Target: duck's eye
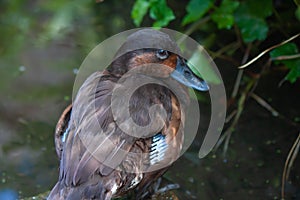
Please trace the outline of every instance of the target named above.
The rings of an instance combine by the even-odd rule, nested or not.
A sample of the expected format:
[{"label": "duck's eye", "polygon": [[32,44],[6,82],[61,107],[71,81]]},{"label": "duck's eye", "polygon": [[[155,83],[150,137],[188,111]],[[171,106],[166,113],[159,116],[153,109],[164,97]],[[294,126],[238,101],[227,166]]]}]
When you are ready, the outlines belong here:
[{"label": "duck's eye", "polygon": [[156,55],[160,60],[164,60],[164,59],[168,58],[169,54],[168,55],[168,51],[160,49],[160,50],[157,51]]}]

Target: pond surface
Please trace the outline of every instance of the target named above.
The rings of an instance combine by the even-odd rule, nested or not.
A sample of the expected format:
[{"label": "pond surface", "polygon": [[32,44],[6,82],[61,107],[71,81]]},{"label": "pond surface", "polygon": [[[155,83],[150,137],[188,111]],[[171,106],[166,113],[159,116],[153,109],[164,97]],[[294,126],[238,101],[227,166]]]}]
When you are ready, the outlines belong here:
[{"label": "pond surface", "polygon": [[[106,37],[131,27],[132,23],[116,14],[112,20],[117,25],[109,28],[97,27],[103,34],[96,37],[99,31],[91,32],[93,40],[82,44],[84,31],[95,27],[83,20],[79,20],[76,27],[61,38],[48,40],[42,45],[38,44],[36,30],[27,33],[27,38],[22,46],[8,55],[1,54],[0,69],[0,199],[13,199],[32,196],[46,191],[53,187],[58,178],[58,160],[55,153],[53,133],[57,121],[64,108],[71,102],[73,83],[76,75],[76,71],[87,54],[95,45]],[[199,134],[189,150],[173,165],[165,176],[166,183],[178,183],[181,187],[174,193],[181,199],[280,199],[281,180],[284,164],[289,150],[298,135],[299,129],[287,120],[272,116],[270,112],[259,105],[253,99],[249,99],[236,129],[232,136],[228,151],[224,157],[222,148],[200,160],[197,155],[201,144],[201,134]],[[299,121],[300,113],[300,100],[299,83],[292,85],[287,83],[278,88],[278,84],[284,75],[278,71],[265,76],[259,83],[256,93],[267,101],[282,114],[292,121]],[[300,158],[297,158],[291,172],[291,182],[287,183],[286,192],[289,199],[300,199]],[[237,72],[225,63],[217,63],[222,74],[226,87],[230,92]],[[209,111],[207,104],[201,102],[201,122],[200,133],[204,131],[209,121]],[[104,4],[103,14],[108,13],[109,5]],[[114,11],[119,11],[120,8],[116,5]],[[105,21],[104,26],[109,23]],[[12,39],[16,36],[12,35]]]}]

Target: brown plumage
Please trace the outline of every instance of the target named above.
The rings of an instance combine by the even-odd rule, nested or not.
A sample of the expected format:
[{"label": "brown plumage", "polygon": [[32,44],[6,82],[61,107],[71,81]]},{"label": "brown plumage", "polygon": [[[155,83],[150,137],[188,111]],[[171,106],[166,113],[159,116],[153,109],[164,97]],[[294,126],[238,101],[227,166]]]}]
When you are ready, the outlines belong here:
[{"label": "brown plumage", "polygon": [[[182,147],[183,139],[184,110],[189,100],[186,87],[169,76],[180,66],[186,66],[184,59],[180,58],[178,47],[166,34],[151,29],[147,29],[135,33],[129,37],[118,53],[115,60],[105,71],[92,74],[85,82],[79,90],[75,100],[63,113],[57,125],[55,137],[56,150],[60,161],[60,170],[59,179],[48,198],[50,200],[67,199],[71,200],[92,199],[105,200],[126,195],[130,190],[135,190],[137,199],[142,199],[153,182],[165,172],[168,166],[178,158]],[[128,107],[131,119],[139,126],[148,127],[140,138],[127,133],[120,127],[118,123],[127,123],[127,117],[122,115],[116,118],[113,113],[112,106],[112,99],[114,88],[119,87],[126,95],[127,89],[124,85],[127,79],[142,80],[150,75],[142,71],[136,74],[126,73],[141,66],[144,69],[155,69],[146,65],[152,63],[166,65],[168,68],[152,72],[152,78],[159,81],[178,84],[176,96],[167,86],[151,83],[144,85],[135,90],[130,98]],[[131,50],[133,40],[145,38],[146,48]],[[155,105],[160,105],[165,109],[165,114],[159,113],[149,114],[149,109]],[[163,41],[156,41],[162,48],[148,48],[147,44],[158,38]],[[174,48],[173,52],[159,50]],[[119,107],[120,113],[127,108]],[[163,127],[157,127],[161,123]]]}]

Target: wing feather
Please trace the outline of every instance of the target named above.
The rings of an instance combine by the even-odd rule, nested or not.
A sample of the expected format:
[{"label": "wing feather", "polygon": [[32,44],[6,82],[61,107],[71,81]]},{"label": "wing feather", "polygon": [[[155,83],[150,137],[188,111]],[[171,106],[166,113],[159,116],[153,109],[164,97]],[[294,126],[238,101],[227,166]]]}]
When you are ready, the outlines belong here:
[{"label": "wing feather", "polygon": [[113,169],[117,167],[122,161],[129,151],[135,140],[135,139],[131,137],[121,140],[119,139],[122,132],[115,124],[110,107],[112,91],[116,84],[113,80],[108,79],[99,72],[96,72],[88,78],[80,89],[76,98],[73,104],[73,109],[70,121],[70,129],[67,140],[65,143],[61,161],[61,179],[64,179],[65,185],[78,185],[87,181],[90,177],[95,175],[106,176],[111,173]]}]

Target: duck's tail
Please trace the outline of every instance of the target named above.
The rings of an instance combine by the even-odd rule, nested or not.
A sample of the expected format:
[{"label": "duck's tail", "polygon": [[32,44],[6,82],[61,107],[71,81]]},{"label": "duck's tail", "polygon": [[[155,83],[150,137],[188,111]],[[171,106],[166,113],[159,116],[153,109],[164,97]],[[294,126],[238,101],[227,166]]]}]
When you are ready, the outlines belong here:
[{"label": "duck's tail", "polygon": [[98,184],[92,185],[83,185],[74,187],[72,186],[66,186],[61,184],[63,183],[58,182],[51,191],[47,199],[48,200],[84,200],[88,199],[99,200],[111,200],[112,196],[111,192],[106,191],[102,186]]}]

